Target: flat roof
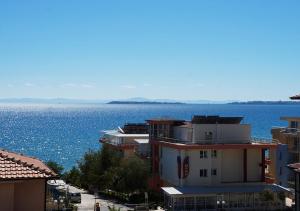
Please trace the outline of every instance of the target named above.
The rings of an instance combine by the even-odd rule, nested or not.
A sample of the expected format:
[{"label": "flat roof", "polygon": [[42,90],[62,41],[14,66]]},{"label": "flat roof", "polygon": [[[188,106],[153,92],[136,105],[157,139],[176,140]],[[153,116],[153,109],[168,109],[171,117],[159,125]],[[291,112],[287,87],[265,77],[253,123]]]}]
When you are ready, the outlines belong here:
[{"label": "flat roof", "polygon": [[133,140],[139,144],[148,144],[149,143],[149,139],[135,139]]},{"label": "flat roof", "polygon": [[186,187],[163,187],[161,188],[164,192],[165,193],[169,195],[193,195],[204,194],[233,193],[244,193],[261,192],[265,190],[270,190],[276,192],[282,192],[280,191],[290,192],[290,190],[276,184],[260,184],[246,185],[243,184],[239,185],[230,185],[216,186]]},{"label": "flat roof", "polygon": [[104,131],[101,131],[105,133],[105,135],[109,135],[117,137],[141,137],[148,138],[149,136],[149,134],[128,134],[122,133],[117,130],[108,130]]},{"label": "flat roof", "polygon": [[240,124],[240,123],[243,119],[243,117],[229,117],[213,116],[195,115],[193,117],[191,122],[194,124]]}]

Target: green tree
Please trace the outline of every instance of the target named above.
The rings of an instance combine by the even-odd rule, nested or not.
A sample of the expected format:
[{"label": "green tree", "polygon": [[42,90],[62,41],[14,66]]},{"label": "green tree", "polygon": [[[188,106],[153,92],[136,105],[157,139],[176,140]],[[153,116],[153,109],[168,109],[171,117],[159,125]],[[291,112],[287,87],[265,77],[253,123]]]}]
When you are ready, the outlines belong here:
[{"label": "green tree", "polygon": [[62,176],[62,171],[63,173],[64,168],[63,166],[54,161],[49,160],[51,161],[46,162],[46,165],[60,177]]},{"label": "green tree", "polygon": [[117,191],[130,193],[135,192],[141,192],[146,190],[147,188],[147,182],[149,173],[149,169],[145,161],[139,158],[134,156],[123,160],[120,167],[121,170],[118,173],[118,180],[115,186],[117,190]]},{"label": "green tree", "polygon": [[79,169],[81,173],[81,184],[83,188],[90,190],[95,189],[100,181],[101,169],[101,161],[100,152],[98,151],[93,151],[89,150],[89,151],[85,153],[84,157],[78,162]]},{"label": "green tree", "polygon": [[79,187],[83,186],[81,184],[81,173],[79,169],[74,166],[70,171],[66,172],[63,174],[63,178],[66,182],[67,183],[73,184],[74,185],[78,187]]}]

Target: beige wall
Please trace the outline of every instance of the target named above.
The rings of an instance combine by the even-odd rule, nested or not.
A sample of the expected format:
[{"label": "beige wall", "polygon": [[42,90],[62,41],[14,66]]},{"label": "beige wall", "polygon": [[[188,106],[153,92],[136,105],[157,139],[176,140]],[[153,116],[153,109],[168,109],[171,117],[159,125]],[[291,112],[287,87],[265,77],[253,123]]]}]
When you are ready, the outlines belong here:
[{"label": "beige wall", "polygon": [[45,204],[45,179],[35,179],[33,180],[23,180],[15,181],[8,183],[0,184],[0,210],[7,211],[43,211]]},{"label": "beige wall", "polygon": [[251,128],[250,125],[244,124],[193,124],[193,142],[198,143],[205,142],[209,141],[205,139],[205,133],[208,132],[212,132],[212,138],[211,142],[214,143],[249,143],[250,141]]},{"label": "beige wall", "polygon": [[257,182],[261,180],[261,169],[260,165],[262,160],[262,154],[261,149],[247,149],[247,180],[250,182]]},{"label": "beige wall", "polygon": [[[162,147],[163,151],[163,155],[160,160],[160,164],[162,168],[161,178],[165,181],[176,186],[186,186],[219,185],[223,183],[244,183],[244,149],[227,149],[217,150],[217,157],[211,157],[212,149],[206,149],[207,153],[207,158],[200,158],[200,150],[179,150],[166,147]],[[261,182],[261,169],[260,165],[262,157],[261,153],[261,149],[247,149],[247,182]],[[180,155],[183,161],[185,156],[189,156],[189,161],[190,169],[188,177],[179,181],[177,174],[177,156]],[[200,177],[200,169],[207,169],[207,177]],[[217,175],[211,175],[211,169],[217,169]]]},{"label": "beige wall", "polygon": [[223,150],[222,157],[222,182],[226,183],[227,182],[243,182],[243,149],[226,149],[228,150]]}]

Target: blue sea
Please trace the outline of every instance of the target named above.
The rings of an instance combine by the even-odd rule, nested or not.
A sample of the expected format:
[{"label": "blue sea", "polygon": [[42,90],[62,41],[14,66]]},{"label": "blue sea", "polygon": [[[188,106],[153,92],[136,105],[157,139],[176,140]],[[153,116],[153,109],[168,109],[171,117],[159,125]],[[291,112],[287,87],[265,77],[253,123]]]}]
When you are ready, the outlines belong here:
[{"label": "blue sea", "polygon": [[300,106],[296,105],[216,105],[212,104],[208,105],[191,105],[187,104],[179,105],[111,105],[107,104],[91,105],[32,105],[10,104],[0,104],[0,148],[17,152],[36,157],[44,161],[53,160],[63,165],[66,169],[70,169],[83,155],[89,149],[96,150],[100,148],[99,140],[102,130],[113,129],[126,123],[142,122],[147,119],[161,117],[169,117],[190,120],[193,115],[209,115],[240,116],[244,117],[243,123],[248,123],[252,125],[252,136],[262,138],[271,138],[270,129],[274,126],[286,126],[286,122],[280,120],[280,116],[300,116]]}]

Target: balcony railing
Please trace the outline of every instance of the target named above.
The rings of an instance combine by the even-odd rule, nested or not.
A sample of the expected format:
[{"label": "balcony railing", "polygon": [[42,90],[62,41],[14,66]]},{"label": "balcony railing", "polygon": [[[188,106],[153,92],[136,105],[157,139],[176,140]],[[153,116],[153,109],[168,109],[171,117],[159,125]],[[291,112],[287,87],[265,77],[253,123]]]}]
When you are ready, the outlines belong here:
[{"label": "balcony railing", "polygon": [[295,135],[299,133],[300,133],[300,129],[299,128],[295,128],[281,127],[273,127],[272,130],[279,130],[280,133],[290,134]]},{"label": "balcony railing", "polygon": [[193,140],[195,141],[189,140],[182,140],[174,138],[159,136],[161,137],[150,137],[155,139],[166,142],[182,144],[223,144],[229,144],[248,143],[268,144],[272,143],[274,144],[279,143],[279,141],[275,139],[265,138],[259,138],[253,137],[249,140],[235,140],[223,139],[209,140],[205,139],[201,140]]},{"label": "balcony railing", "polygon": [[253,143],[272,143],[276,144],[279,143],[279,140],[275,139],[267,138],[253,137],[251,139],[252,144]]}]

